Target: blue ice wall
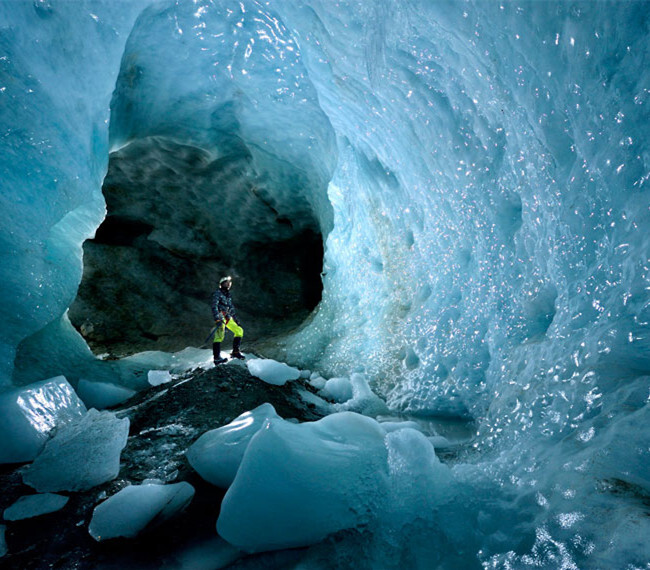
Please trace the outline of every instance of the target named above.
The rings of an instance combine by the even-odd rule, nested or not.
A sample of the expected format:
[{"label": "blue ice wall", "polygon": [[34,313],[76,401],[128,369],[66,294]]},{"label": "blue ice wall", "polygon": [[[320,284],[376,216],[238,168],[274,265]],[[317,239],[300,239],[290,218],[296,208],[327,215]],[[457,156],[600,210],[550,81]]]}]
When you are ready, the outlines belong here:
[{"label": "blue ice wall", "polygon": [[[4,384],[10,382],[16,346],[50,323],[58,363],[68,345],[83,349],[63,317],[80,279],[82,241],[94,232],[104,213],[100,188],[109,150],[109,111],[113,149],[144,136],[171,136],[218,154],[225,145],[242,144],[254,158],[269,198],[297,219],[314,218],[327,234],[323,302],[301,331],[277,343],[274,356],[333,375],[362,367],[393,408],[409,413],[463,415],[477,420],[476,455],[456,472],[469,483],[468,507],[454,506],[490,540],[465,537],[478,551],[483,544],[485,565],[525,565],[529,557],[550,568],[580,564],[648,563],[642,503],[650,481],[647,438],[650,353],[648,146],[649,64],[648,2],[274,2],[47,3],[6,3],[0,6],[0,70],[2,301],[1,371]],[[480,501],[480,492],[504,499],[502,511]],[[608,521],[601,529],[585,521],[595,517]]]},{"label": "blue ice wall", "polygon": [[[108,137],[109,103],[119,69],[119,62],[131,25],[145,3],[136,1],[111,5],[94,2],[54,2],[39,0],[0,3],[0,126],[2,151],[0,155],[0,246],[2,285],[0,300],[1,329],[0,344],[0,385],[10,384],[16,349],[22,341],[60,319],[74,299],[81,276],[81,245],[95,230],[106,213],[100,186],[108,163]],[[74,347],[82,359],[92,357],[72,328],[63,324],[64,337],[52,339],[54,347]],[[40,354],[37,361],[49,361],[48,354]]]}]

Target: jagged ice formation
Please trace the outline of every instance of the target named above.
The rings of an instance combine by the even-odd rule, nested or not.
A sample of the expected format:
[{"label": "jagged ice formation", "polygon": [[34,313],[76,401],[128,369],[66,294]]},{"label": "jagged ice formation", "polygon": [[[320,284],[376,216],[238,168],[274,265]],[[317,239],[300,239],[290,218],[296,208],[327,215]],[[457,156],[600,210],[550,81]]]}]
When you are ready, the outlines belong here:
[{"label": "jagged ice formation", "polygon": [[[4,385],[28,383],[63,373],[72,381],[101,367],[66,317],[82,278],[82,247],[108,215],[130,236],[118,252],[129,267],[143,255],[205,260],[209,270],[172,268],[202,283],[219,271],[239,267],[252,322],[262,313],[270,321],[258,333],[265,351],[273,357],[335,376],[362,368],[392,409],[416,415],[446,414],[476,419],[479,434],[464,463],[456,467],[459,490],[446,507],[471,530],[452,529],[431,547],[444,562],[444,551],[473,552],[486,565],[605,566],[621,561],[631,567],[648,563],[647,531],[648,462],[649,282],[649,6],[647,2],[368,2],[212,1],[54,2],[40,0],[0,5],[0,198],[2,270],[0,373]],[[274,253],[299,240],[306,233],[324,241],[322,300],[297,332],[276,331],[270,323],[283,318],[269,310],[284,303],[286,290],[270,291],[262,276],[275,276]],[[399,547],[377,540],[363,552],[386,561]],[[165,268],[141,272],[152,284],[142,302],[175,289],[153,287]],[[184,312],[201,311],[200,293],[183,291]],[[183,334],[152,321],[145,326],[148,335]],[[439,521],[427,519],[411,540],[440,530]],[[295,271],[285,269],[277,281],[302,287]],[[92,271],[115,254],[98,251]],[[290,310],[302,319],[307,305]],[[589,520],[607,517],[600,527]]]}]

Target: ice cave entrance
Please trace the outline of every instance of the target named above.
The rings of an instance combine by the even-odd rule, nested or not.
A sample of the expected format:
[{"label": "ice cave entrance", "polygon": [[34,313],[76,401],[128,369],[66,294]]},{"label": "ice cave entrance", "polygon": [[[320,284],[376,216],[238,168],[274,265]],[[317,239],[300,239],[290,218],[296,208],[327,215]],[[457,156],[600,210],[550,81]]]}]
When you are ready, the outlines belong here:
[{"label": "ice cave entrance", "polygon": [[207,150],[162,137],[148,137],[137,140],[110,154],[109,166],[102,188],[108,211],[94,238],[84,242],[84,271],[77,298],[70,308],[69,316],[95,353],[118,357],[146,350],[174,351],[201,344],[211,326],[209,300],[221,274],[232,274],[235,278],[234,294],[246,331],[248,345],[288,331],[301,324],[318,304],[322,293],[323,238],[316,220],[302,217],[298,223],[281,213],[273,199],[267,197],[265,185],[256,180],[249,166],[250,153],[238,148],[216,158]]}]

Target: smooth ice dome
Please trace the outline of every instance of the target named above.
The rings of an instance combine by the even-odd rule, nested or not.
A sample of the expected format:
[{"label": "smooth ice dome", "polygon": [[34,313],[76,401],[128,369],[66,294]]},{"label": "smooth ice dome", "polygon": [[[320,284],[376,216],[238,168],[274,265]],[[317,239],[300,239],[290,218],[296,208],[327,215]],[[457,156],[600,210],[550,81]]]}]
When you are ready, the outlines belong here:
[{"label": "smooth ice dome", "polygon": [[234,480],[247,447],[252,437],[267,424],[268,419],[281,419],[271,404],[265,403],[251,411],[243,413],[230,423],[222,427],[204,433],[189,449],[187,453],[187,458],[191,466],[207,481],[220,487],[227,488]]},{"label": "smooth ice dome", "polygon": [[95,540],[100,541],[120,537],[132,538],[153,523],[155,525],[162,523],[185,509],[191,501],[195,492],[193,488],[187,481],[169,485],[155,484],[129,485],[94,508],[93,514],[89,527],[89,532]]},{"label": "smooth ice dome", "polygon": [[69,498],[64,496],[50,493],[30,495],[21,497],[13,504],[4,511],[3,516],[5,520],[12,521],[21,520],[55,512],[63,508],[67,503]]},{"label": "smooth ice dome", "polygon": [[57,377],[0,393],[0,463],[13,463],[33,460],[42,449],[52,429],[79,418],[86,412],[86,408],[64,376]]},{"label": "smooth ice dome", "polygon": [[346,412],[332,415],[313,423],[292,424],[283,420],[272,419],[251,439],[236,477],[223,501],[217,525],[218,534],[237,547],[250,552],[305,546],[316,543],[332,533],[367,523],[375,508],[377,499],[387,487],[387,457],[383,431],[375,421],[356,414]]},{"label": "smooth ice dome", "polygon": [[118,419],[113,413],[91,409],[81,418],[58,429],[54,437],[47,442],[44,449],[23,474],[23,481],[40,492],[75,491],[83,491],[115,478],[119,472],[121,452],[127,441],[129,426],[128,418]]},{"label": "smooth ice dome", "polygon": [[300,376],[300,370],[289,366],[286,364],[270,359],[250,359],[245,362],[251,374],[272,385],[283,385],[288,381],[297,380]]},{"label": "smooth ice dome", "polygon": [[81,378],[78,383],[76,392],[88,408],[95,408],[100,410],[117,405],[127,400],[137,392],[125,387],[106,382],[90,381]]}]

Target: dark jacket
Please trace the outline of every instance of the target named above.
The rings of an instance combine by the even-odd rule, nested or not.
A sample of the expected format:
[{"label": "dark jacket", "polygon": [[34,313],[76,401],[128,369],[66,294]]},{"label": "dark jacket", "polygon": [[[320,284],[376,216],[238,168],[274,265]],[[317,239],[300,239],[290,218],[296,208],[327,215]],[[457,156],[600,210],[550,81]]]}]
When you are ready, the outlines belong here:
[{"label": "dark jacket", "polygon": [[214,293],[212,297],[212,313],[215,321],[219,321],[231,319],[237,321],[235,308],[229,291],[221,288],[218,288]]}]

